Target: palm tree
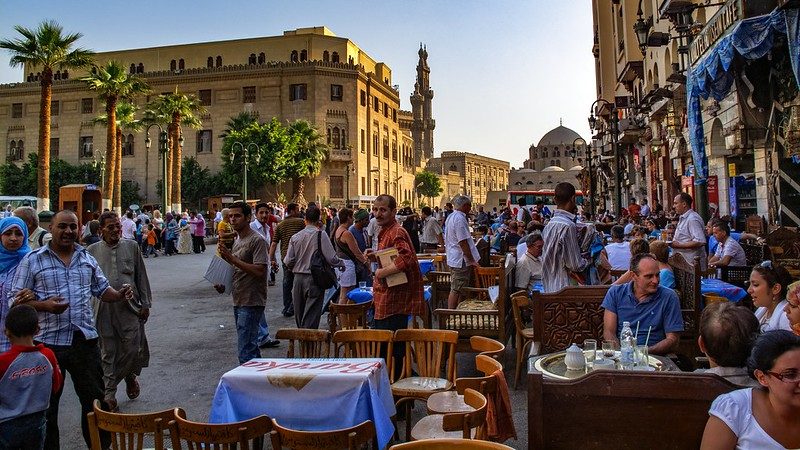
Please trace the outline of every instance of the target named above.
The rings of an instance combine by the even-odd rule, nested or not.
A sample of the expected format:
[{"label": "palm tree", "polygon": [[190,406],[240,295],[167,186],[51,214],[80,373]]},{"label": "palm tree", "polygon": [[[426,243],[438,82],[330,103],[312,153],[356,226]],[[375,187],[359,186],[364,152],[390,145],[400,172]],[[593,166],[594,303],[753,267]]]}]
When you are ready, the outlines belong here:
[{"label": "palm tree", "polygon": [[313,125],[304,120],[297,120],[289,125],[289,131],[294,141],[294,155],[290,160],[288,173],[292,181],[292,201],[301,204],[307,203],[304,197],[304,178],[319,175],[323,161],[327,158],[329,149],[322,136]]},{"label": "palm tree", "polygon": [[[143,127],[142,121],[135,118],[137,107],[133,104],[127,101],[119,101],[116,106],[115,116],[116,120],[116,128],[114,144],[115,146],[115,158],[116,162],[113,171],[116,184],[113,189],[112,207],[119,212],[121,212],[121,168],[123,137],[123,130],[135,132],[140,131]],[[94,119],[95,123],[106,125],[108,124],[108,118],[107,114],[103,114]]]},{"label": "palm tree", "polygon": [[120,198],[118,191],[121,186],[121,167],[120,163],[121,151],[117,151],[118,146],[121,150],[121,145],[118,141],[116,111],[119,100],[131,100],[137,95],[148,92],[150,88],[144,81],[134,75],[130,75],[125,67],[117,61],[112,60],[100,67],[94,67],[88,76],[80,79],[88,84],[90,90],[96,90],[99,98],[105,102],[107,134],[106,157],[106,173],[105,186],[103,186],[105,201],[119,207],[113,200]]},{"label": "palm tree", "polygon": [[0,48],[8,50],[13,54],[10,60],[11,67],[24,66],[30,70],[40,71],[40,84],[41,88],[39,122],[37,209],[41,211],[50,209],[50,133],[53,74],[54,70],[68,70],[81,68],[91,64],[94,52],[81,48],[74,48],[74,44],[83,36],[79,33],[64,34],[63,29],[56,21],[43,21],[36,29],[29,29],[18,25],[13,27],[23,38],[8,40],[0,40]]},{"label": "palm tree", "polygon": [[222,134],[218,137],[224,139],[233,131],[242,131],[252,124],[258,122],[258,114],[252,112],[244,111],[232,117],[226,122],[226,128]]},{"label": "palm tree", "polygon": [[196,96],[179,93],[177,87],[174,93],[160,95],[153,101],[147,105],[146,117],[150,120],[159,123],[168,123],[169,142],[171,147],[170,173],[166,177],[172,181],[170,194],[172,209],[181,212],[181,164],[182,158],[180,145],[180,138],[182,134],[182,126],[187,126],[198,130],[202,124],[200,117],[206,111]]}]

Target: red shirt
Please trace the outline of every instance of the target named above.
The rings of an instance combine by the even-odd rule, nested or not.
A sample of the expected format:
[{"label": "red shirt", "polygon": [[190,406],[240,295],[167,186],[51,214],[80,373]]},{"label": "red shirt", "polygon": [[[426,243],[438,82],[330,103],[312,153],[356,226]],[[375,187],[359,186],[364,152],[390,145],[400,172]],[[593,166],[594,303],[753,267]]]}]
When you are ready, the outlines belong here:
[{"label": "red shirt", "polygon": [[373,299],[375,311],[375,319],[384,319],[392,315],[400,314],[424,316],[427,308],[424,300],[422,275],[419,266],[414,247],[407,231],[394,220],[390,225],[382,228],[378,236],[378,250],[394,247],[398,250],[398,255],[394,260],[395,266],[407,276],[409,282],[392,287],[387,287],[383,279],[375,277],[373,284]]},{"label": "red shirt", "polygon": [[8,369],[20,354],[31,352],[39,352],[49,361],[53,369],[52,382],[52,392],[55,393],[60,389],[63,381],[61,372],[56,358],[52,350],[44,346],[45,345],[41,343],[32,347],[17,345],[12,345],[10,349],[4,353],[0,353],[0,378],[4,377]]}]

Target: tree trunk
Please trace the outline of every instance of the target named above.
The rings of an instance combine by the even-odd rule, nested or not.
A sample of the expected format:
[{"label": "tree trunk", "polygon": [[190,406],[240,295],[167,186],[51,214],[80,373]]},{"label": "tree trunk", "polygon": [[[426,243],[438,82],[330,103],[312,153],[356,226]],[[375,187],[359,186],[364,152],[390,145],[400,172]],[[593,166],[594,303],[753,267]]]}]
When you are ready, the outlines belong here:
[{"label": "tree trunk", "polygon": [[122,133],[121,129],[117,128],[116,133],[116,155],[117,153],[115,168],[115,183],[113,199],[113,208],[120,216],[122,212],[121,195],[121,190],[122,176],[121,172],[122,150]]},{"label": "tree trunk", "polygon": [[180,115],[175,114],[173,117],[173,122],[174,126],[172,131],[173,135],[172,144],[172,152],[173,158],[171,162],[173,178],[171,189],[171,199],[174,211],[182,212],[181,203],[181,162],[182,158],[181,153],[181,149],[179,144],[179,140],[181,132],[180,125]]},{"label": "tree trunk", "polygon": [[39,127],[38,158],[38,167],[37,212],[51,210],[50,203],[50,138],[52,87],[52,68],[45,68],[42,72],[41,84]]},{"label": "tree trunk", "polygon": [[293,189],[292,198],[292,202],[297,203],[300,205],[305,206],[307,205],[307,201],[304,197],[304,177],[295,177],[292,179]]},{"label": "tree trunk", "polygon": [[105,184],[103,187],[104,208],[113,208],[114,192],[116,184],[116,161],[117,157],[116,146],[116,140],[117,136],[116,129],[116,107],[117,99],[114,97],[110,97],[106,100],[107,128],[107,137],[105,159],[106,168],[105,169]]}]

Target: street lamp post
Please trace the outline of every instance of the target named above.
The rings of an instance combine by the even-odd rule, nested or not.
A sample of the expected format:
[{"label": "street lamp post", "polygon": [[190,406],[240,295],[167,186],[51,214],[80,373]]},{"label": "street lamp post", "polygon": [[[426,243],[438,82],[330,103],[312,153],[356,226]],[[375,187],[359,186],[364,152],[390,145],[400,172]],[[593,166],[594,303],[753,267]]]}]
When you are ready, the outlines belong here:
[{"label": "street lamp post", "polygon": [[345,168],[346,188],[346,196],[345,207],[351,208],[352,207],[350,195],[350,176],[351,172],[355,174],[355,169],[353,161],[348,161]]},{"label": "street lamp post", "polygon": [[589,210],[590,216],[594,217],[595,207],[595,201],[594,176],[592,168],[592,156],[593,158],[591,147],[586,145],[586,141],[579,137],[572,142],[571,156],[574,162],[577,156],[577,150],[576,145],[583,146],[586,152],[586,159],[588,163],[589,183],[588,195],[589,199]]},{"label": "street lamp post", "polygon": [[247,203],[248,193],[248,185],[247,180],[248,172],[248,168],[250,160],[250,152],[249,154],[250,147],[254,146],[257,152],[254,156],[254,162],[258,163],[258,152],[260,152],[259,146],[255,143],[248,143],[246,146],[239,141],[232,143],[230,157],[231,162],[232,164],[237,154],[234,153],[235,147],[238,144],[242,150],[243,172],[243,185],[242,189],[243,199]]},{"label": "street lamp post", "polygon": [[[99,168],[101,177],[100,190],[105,186],[105,153],[99,150],[95,150],[93,154],[93,158],[95,167],[99,164]],[[98,159],[98,154],[100,155]]]},{"label": "street lamp post", "polygon": [[148,152],[151,146],[151,140],[149,136],[149,130],[154,126],[159,129],[159,137],[158,150],[162,159],[162,201],[163,213],[167,212],[169,207],[168,202],[169,182],[167,178],[169,162],[168,151],[169,153],[167,132],[158,124],[152,124],[147,127],[146,132],[145,146]]},{"label": "street lamp post", "polygon": [[622,212],[622,195],[621,185],[622,179],[618,140],[618,136],[619,130],[618,125],[619,119],[617,113],[617,109],[615,104],[604,99],[600,98],[593,102],[590,108],[590,117],[588,118],[590,129],[594,131],[597,125],[597,120],[594,115],[595,107],[598,103],[604,104],[610,106],[610,114],[612,146],[612,151],[614,159],[615,173],[615,199],[616,217],[620,217]]}]

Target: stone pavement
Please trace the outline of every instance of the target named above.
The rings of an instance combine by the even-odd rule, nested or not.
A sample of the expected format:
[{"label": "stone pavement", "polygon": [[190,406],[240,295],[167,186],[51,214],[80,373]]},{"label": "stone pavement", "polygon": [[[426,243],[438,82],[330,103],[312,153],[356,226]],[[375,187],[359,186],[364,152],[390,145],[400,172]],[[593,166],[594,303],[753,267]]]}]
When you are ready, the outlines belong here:
[{"label": "stone pavement", "polygon": [[[186,410],[189,420],[207,421],[212,398],[219,379],[223,373],[237,366],[236,349],[236,333],[230,296],[217,294],[203,276],[216,247],[211,244],[205,253],[146,259],[146,263],[153,293],[153,307],[147,326],[147,332],[151,354],[150,367],[144,369],[140,381],[142,389],[139,399],[129,400],[125,394],[124,382],[120,385],[117,397],[122,413],[145,412],[180,407]],[[60,404],[59,419],[62,449],[84,449],[80,428],[80,409],[71,381],[68,376]],[[515,423],[519,437],[517,441],[510,440],[507,444],[520,449],[527,448],[527,398],[523,383],[518,391],[510,390]],[[294,318],[284,318],[281,314],[282,307],[281,276],[279,272],[276,286],[270,288],[267,309],[268,322],[272,334],[281,327],[295,327]],[[470,354],[458,354],[458,373],[468,377],[474,375],[474,357]],[[503,362],[510,387],[512,385],[514,356],[510,347]],[[286,346],[283,342],[278,348],[261,350],[264,357],[285,357]],[[424,404],[417,402],[414,416],[424,415]],[[326,326],[327,320],[324,316],[320,326]],[[404,433],[404,424],[401,423],[401,438]]]}]

